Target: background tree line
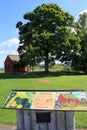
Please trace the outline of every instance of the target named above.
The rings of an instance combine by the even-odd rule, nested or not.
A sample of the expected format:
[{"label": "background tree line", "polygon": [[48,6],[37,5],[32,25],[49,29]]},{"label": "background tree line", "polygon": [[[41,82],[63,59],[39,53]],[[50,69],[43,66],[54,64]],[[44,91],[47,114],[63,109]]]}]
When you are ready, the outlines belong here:
[{"label": "background tree line", "polygon": [[77,22],[76,23],[73,16],[72,16],[67,12],[66,12],[59,7],[58,5],[52,3],[50,4],[43,4],[32,11],[27,13],[23,16],[26,21],[26,23],[20,22],[22,21],[17,22],[16,26],[19,30],[19,41],[20,39],[18,50],[20,57],[20,63],[23,65],[29,65],[33,67],[43,61],[45,62],[45,72],[48,72],[49,70],[49,65],[53,65],[55,64],[55,60],[58,60],[65,63],[70,63],[73,69],[77,71],[80,71],[87,72],[87,15],[86,13],[80,14]]}]

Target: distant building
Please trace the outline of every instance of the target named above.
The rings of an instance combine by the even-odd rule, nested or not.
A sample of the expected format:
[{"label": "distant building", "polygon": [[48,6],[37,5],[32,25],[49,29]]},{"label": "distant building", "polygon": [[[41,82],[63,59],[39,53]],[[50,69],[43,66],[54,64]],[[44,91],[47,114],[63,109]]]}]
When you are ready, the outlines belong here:
[{"label": "distant building", "polygon": [[9,73],[20,72],[28,72],[28,66],[24,66],[24,67],[19,64],[20,57],[18,56],[20,55],[8,55],[5,60],[4,65],[4,67],[5,73]]}]

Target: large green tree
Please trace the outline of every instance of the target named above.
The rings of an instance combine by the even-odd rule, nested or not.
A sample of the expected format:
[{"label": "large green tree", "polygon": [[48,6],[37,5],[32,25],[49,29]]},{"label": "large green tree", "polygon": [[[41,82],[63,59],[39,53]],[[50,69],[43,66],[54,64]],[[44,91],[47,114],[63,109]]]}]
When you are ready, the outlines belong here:
[{"label": "large green tree", "polygon": [[76,23],[77,27],[76,25],[77,30],[75,31],[79,34],[78,35],[80,38],[81,39],[80,44],[81,48],[78,53],[77,52],[73,58],[73,60],[72,65],[75,70],[77,70],[82,71],[87,73],[87,13],[83,12],[85,13],[80,14]]},{"label": "large green tree", "polygon": [[62,54],[63,56],[65,55],[68,59],[69,60],[70,55],[73,49],[73,53],[78,47],[78,38],[74,32],[73,29],[75,25],[73,16],[72,16],[67,12],[66,12],[59,7],[58,5],[52,3],[50,4],[43,4],[40,6],[39,6],[31,12],[26,13],[24,16],[24,18],[26,21],[27,22],[23,24],[20,20],[16,25],[16,26],[19,30],[19,38],[20,42],[19,45],[18,50],[20,57],[21,60],[19,61],[23,64],[29,64],[32,66],[41,62],[42,61],[46,62],[45,63],[45,72],[48,72],[49,68],[49,64],[54,63],[55,59],[59,59],[61,56]]}]

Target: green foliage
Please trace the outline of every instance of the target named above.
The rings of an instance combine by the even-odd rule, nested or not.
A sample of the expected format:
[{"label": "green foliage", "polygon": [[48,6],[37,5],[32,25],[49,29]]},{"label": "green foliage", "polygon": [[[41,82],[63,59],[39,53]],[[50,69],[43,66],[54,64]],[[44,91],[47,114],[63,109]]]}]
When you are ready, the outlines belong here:
[{"label": "green foliage", "polygon": [[18,49],[18,51],[20,55],[21,60],[20,61],[23,65],[28,64],[32,66],[36,65],[37,64],[42,61],[45,61],[45,71],[48,72],[49,68],[49,64],[54,63],[55,58],[56,59],[59,59],[63,52],[68,58],[72,50],[76,50],[78,47],[78,43],[79,39],[78,38],[72,30],[75,26],[74,19],[68,12],[66,12],[59,7],[58,5],[54,4],[41,4],[43,5],[39,6],[31,12],[29,12],[24,15],[24,19],[27,20],[27,23],[23,24],[23,23],[19,21],[16,25],[16,26],[19,30],[19,37],[20,41]]},{"label": "green foliage", "polygon": [[73,59],[72,62],[73,60],[72,64],[73,68],[78,71],[82,71],[87,73],[87,13],[82,13],[84,14],[80,14],[79,17],[79,18],[77,22],[77,28],[76,32],[81,40],[80,42],[80,46],[81,46],[78,52],[73,55]]}]

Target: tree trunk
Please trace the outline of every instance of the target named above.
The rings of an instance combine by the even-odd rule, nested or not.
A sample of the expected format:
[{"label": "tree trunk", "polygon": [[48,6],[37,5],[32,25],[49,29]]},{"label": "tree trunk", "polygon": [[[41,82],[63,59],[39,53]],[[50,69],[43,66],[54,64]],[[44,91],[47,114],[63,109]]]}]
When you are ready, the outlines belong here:
[{"label": "tree trunk", "polygon": [[45,61],[45,72],[47,73],[49,70],[49,61],[48,56],[48,52],[46,50],[45,54],[45,58],[46,56]]}]

